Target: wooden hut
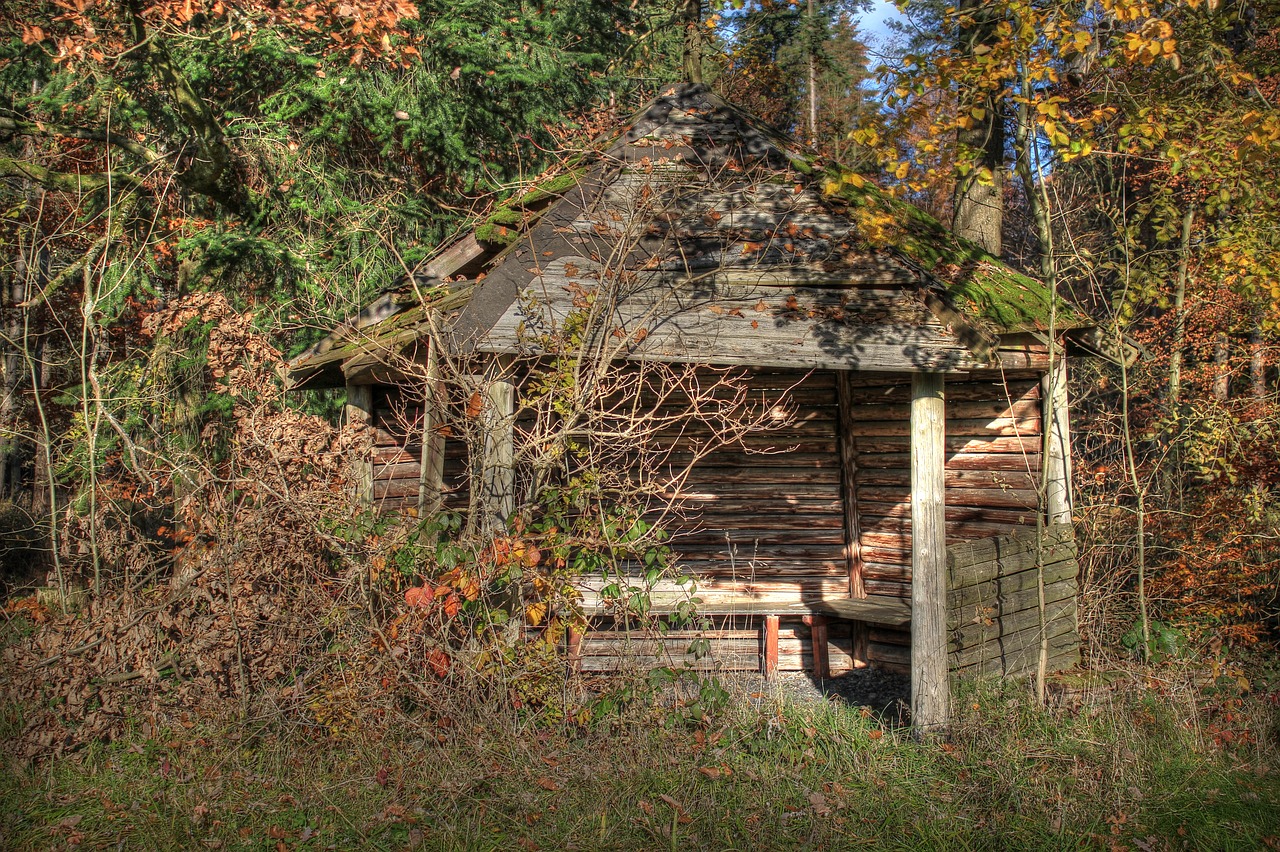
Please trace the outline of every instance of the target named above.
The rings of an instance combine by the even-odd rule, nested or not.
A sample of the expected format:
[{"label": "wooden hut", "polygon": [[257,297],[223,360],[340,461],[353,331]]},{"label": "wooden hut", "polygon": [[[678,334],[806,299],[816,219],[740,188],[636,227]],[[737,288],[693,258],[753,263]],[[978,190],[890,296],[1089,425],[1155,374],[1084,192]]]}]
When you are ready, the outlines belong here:
[{"label": "wooden hut", "polygon": [[[469,482],[500,483],[511,458],[500,435],[467,467],[464,448],[432,427],[432,413],[397,400],[402,374],[389,355],[423,366],[434,382],[441,359],[517,362],[540,357],[546,330],[608,294],[604,334],[618,360],[736,367],[759,398],[788,404],[794,415],[760,454],[739,443],[706,455],[682,486],[699,509],[673,541],[679,562],[698,578],[702,612],[720,616],[714,664],[834,671],[869,664],[912,669],[926,694],[952,670],[1009,674],[1067,667],[1077,660],[1074,545],[1070,529],[1069,453],[1063,355],[1086,339],[1093,326],[1075,308],[861,177],[816,163],[806,152],[696,84],[669,89],[613,137],[603,140],[505,205],[398,291],[388,293],[291,365],[295,387],[346,386],[351,416],[368,419],[379,431],[365,496],[383,508],[432,510],[466,493]],[[609,668],[626,639],[605,617],[576,649],[586,667]],[[488,405],[509,414],[513,392],[509,376],[485,389]],[[640,655],[682,654],[652,638],[629,646]],[[499,486],[494,513],[511,511]]]}]

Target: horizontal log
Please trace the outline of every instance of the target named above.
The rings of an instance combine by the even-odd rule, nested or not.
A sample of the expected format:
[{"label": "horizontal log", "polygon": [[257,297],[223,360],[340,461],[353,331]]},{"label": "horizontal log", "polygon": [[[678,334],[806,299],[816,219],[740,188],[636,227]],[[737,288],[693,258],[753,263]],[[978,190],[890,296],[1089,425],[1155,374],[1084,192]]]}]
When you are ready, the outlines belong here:
[{"label": "horizontal log", "polygon": [[[894,548],[909,551],[911,547],[911,530],[900,525],[895,528],[892,523],[863,529],[860,533],[860,541],[865,545]],[[1007,525],[996,523],[962,522],[952,522],[945,525],[948,542],[958,542],[971,539],[994,536],[1008,529]]]},{"label": "horizontal log", "polygon": [[890,645],[910,646],[911,638],[909,629],[877,625],[872,625],[868,631],[868,641]]},{"label": "horizontal log", "polygon": [[701,671],[754,671],[760,667],[759,654],[738,653],[732,654],[725,653],[709,657],[695,658],[691,655],[679,655],[645,656],[632,654],[593,656],[582,657],[578,668],[583,671],[604,673],[613,672],[642,671],[667,667],[671,667]]},{"label": "horizontal log", "polygon": [[798,480],[812,484],[824,484],[838,487],[840,480],[839,468],[830,464],[819,467],[756,467],[750,466],[722,467],[703,464],[692,467],[684,481],[692,486],[723,484],[734,485],[756,485],[767,486],[776,484],[779,490],[785,490],[791,482]]},{"label": "horizontal log", "polygon": [[909,667],[911,663],[911,648],[907,647],[868,642],[868,656],[871,663],[882,668],[892,666]]},{"label": "horizontal log", "polygon": [[[980,619],[1000,620],[1028,609],[1038,609],[1039,591],[1036,583],[1021,583],[1014,587],[1003,587],[994,589],[988,584],[948,594],[948,618],[956,624],[968,624]],[[1077,586],[1073,570],[1068,576],[1060,577],[1051,581],[1047,577],[1044,592],[1046,606],[1077,596]],[[976,590],[985,589],[989,593],[980,597]]]},{"label": "horizontal log", "polygon": [[754,508],[745,506],[740,512],[718,511],[718,504],[709,504],[707,508],[680,521],[670,520],[662,525],[671,535],[690,533],[720,534],[723,540],[723,532],[731,530],[744,530],[772,522],[775,531],[843,530],[843,518],[835,511],[818,514],[795,514],[787,507],[774,516],[768,511],[761,511],[762,505],[757,503]]},{"label": "horizontal log", "polygon": [[952,569],[965,565],[975,565],[995,559],[1009,559],[1040,547],[1061,544],[1074,547],[1074,530],[1068,525],[1052,525],[1045,528],[1038,534],[1034,526],[1011,531],[1009,535],[955,545],[948,548],[948,566]]},{"label": "horizontal log", "polygon": [[[945,458],[945,466],[947,471],[1013,471],[1037,476],[1040,469],[1040,454],[990,453],[954,453]],[[880,453],[878,454],[862,454],[856,457],[856,466],[859,471],[873,469],[910,469],[910,453]]]},{"label": "horizontal log", "polygon": [[976,564],[949,569],[949,587],[954,588],[964,588],[987,583],[999,578],[1018,576],[1025,573],[1036,574],[1037,565],[1043,566],[1047,572],[1050,567],[1064,565],[1069,567],[1077,564],[1074,546],[1060,544],[1043,549],[1039,554],[1033,550],[1022,553],[1010,559],[992,560]]},{"label": "horizontal log", "polygon": [[794,499],[833,499],[833,486],[830,482],[791,481],[778,485],[765,481],[745,480],[739,483],[727,483],[723,482],[703,484],[695,482],[688,483],[675,492],[661,492],[657,495],[664,499],[687,500],[709,500],[724,496],[744,497],[750,495],[758,496],[771,503],[787,503]]},{"label": "horizontal log", "polygon": [[[952,410],[952,403],[986,402],[1006,404],[1021,401],[1038,401],[1040,396],[1039,378],[1011,381],[1007,384],[996,382],[980,381],[948,380],[945,385],[945,395],[948,405],[948,411]],[[891,384],[883,384],[878,386],[858,385],[855,381],[853,399],[857,405],[888,405],[909,403],[911,397],[909,380],[903,376]]]},{"label": "horizontal log", "polygon": [[[988,507],[1000,509],[1034,509],[1038,503],[1036,491],[1006,489],[955,488],[947,491],[946,498],[949,503],[971,507]],[[860,503],[864,500],[882,503],[901,503],[909,505],[909,489],[902,487],[880,486],[859,487],[858,496]]]},{"label": "horizontal log", "polygon": [[677,506],[697,517],[704,512],[709,516],[715,514],[757,516],[762,509],[781,512],[787,515],[809,513],[827,514],[842,511],[842,501],[834,495],[820,496],[776,496],[770,499],[748,498],[706,493],[688,493],[674,499],[670,494],[658,496],[664,501],[674,501]]},{"label": "horizontal log", "polygon": [[[1020,399],[1010,402],[1001,397],[994,400],[986,399],[955,401],[948,392],[945,408],[946,421],[991,420],[1002,420],[1036,418],[1040,416],[1040,403],[1038,399]],[[910,419],[910,401],[900,403],[869,404],[865,401],[853,405],[852,412],[855,421],[893,421]]]},{"label": "horizontal log", "polygon": [[864,579],[864,589],[869,594],[900,597],[909,599],[911,592],[910,584],[891,580]]},{"label": "horizontal log", "polygon": [[[967,569],[949,572],[948,590],[954,592],[963,592],[967,595],[974,594],[983,594],[995,584],[1002,584],[1007,588],[1012,588],[1017,584],[1034,584],[1038,573],[1037,566],[1035,562],[1021,570],[999,570],[998,566],[989,571],[977,571],[973,569],[993,565],[985,562],[983,566],[971,566]],[[1073,552],[1064,548],[1044,551],[1042,565],[1045,578],[1059,579],[1078,575],[1078,563]]]},{"label": "horizontal log", "polygon": [[[962,506],[947,506],[945,511],[947,522],[958,522],[990,523],[1003,525],[1002,534],[1006,534],[1011,528],[1035,524],[1034,514],[1026,510]],[[891,528],[904,523],[909,530],[911,513],[909,503],[878,503],[867,500],[859,494],[859,517],[862,528],[874,528],[882,524]]]},{"label": "horizontal log", "polygon": [[[1039,454],[1041,446],[1041,438],[1036,435],[1004,436],[967,435],[954,432],[952,424],[947,424],[947,434],[944,442],[946,453],[951,454],[972,452],[977,453],[1007,453],[1020,455]],[[857,442],[858,457],[884,453],[909,455],[910,443],[908,434],[899,435],[861,436]]]},{"label": "horizontal log", "polygon": [[[670,467],[685,469],[691,464],[696,464],[695,470],[732,470],[740,469],[759,470],[779,468],[786,470],[802,470],[806,471],[826,469],[839,470],[840,461],[836,452],[794,452],[756,453],[744,452],[739,446],[700,456],[685,452],[674,452],[661,455],[659,469]],[[761,476],[772,475],[762,472]]]},{"label": "horizontal log", "polygon": [[[756,545],[760,546],[791,545],[831,545],[842,549],[844,545],[843,528],[833,527],[811,529],[788,522],[784,529],[761,529],[728,527],[710,528],[695,532],[681,532],[668,527],[671,536],[670,543],[673,548],[682,549],[692,546],[710,546],[724,548],[731,544],[739,547]],[[757,517],[749,520],[757,524],[770,519]]]},{"label": "horizontal log", "polygon": [[890,579],[910,583],[911,577],[911,564],[898,564],[886,563],[864,562],[863,567],[864,577],[875,579]]},{"label": "horizontal log", "polygon": [[[959,470],[948,468],[945,472],[945,485],[946,489],[999,489],[1036,490],[1038,478],[1023,471],[985,470]],[[911,469],[883,469],[867,468],[857,470],[856,479],[859,486],[905,486],[911,483]]]},{"label": "horizontal log", "polygon": [[[1017,612],[1001,614],[992,624],[971,623],[955,625],[949,630],[949,647],[956,650],[966,648],[981,643],[1020,633],[1027,628],[1039,625],[1040,613],[1037,605]],[[1076,607],[1075,596],[1070,596],[1065,599],[1046,605],[1044,615],[1045,625],[1061,620],[1069,621],[1074,626]]]},{"label": "horizontal log", "polygon": [[[1025,634],[948,654],[950,665],[959,673],[976,675],[989,674],[1019,674],[1033,670],[1038,664],[1041,642],[1037,631],[1029,631]],[[1072,625],[1056,625],[1048,637],[1049,661],[1061,663],[1064,658],[1075,654],[1079,646],[1079,640]]]},{"label": "horizontal log", "polygon": [[[1034,436],[1040,434],[1041,420],[1039,416],[1029,416],[1017,419],[1005,418],[961,419],[953,420],[948,418],[946,422],[946,431],[953,434],[981,436]],[[856,421],[851,430],[856,437],[891,437],[906,436],[908,429],[908,420],[888,420],[886,421]]]}]

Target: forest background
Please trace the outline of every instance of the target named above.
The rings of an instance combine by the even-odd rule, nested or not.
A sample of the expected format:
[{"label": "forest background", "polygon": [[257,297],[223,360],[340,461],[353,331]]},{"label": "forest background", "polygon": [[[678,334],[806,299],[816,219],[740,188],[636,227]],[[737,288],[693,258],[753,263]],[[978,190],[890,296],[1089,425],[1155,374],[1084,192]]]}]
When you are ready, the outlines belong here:
[{"label": "forest background", "polygon": [[[1272,2],[917,0],[873,60],[852,2],[616,2],[185,0],[13,0],[0,15],[0,527],[6,586],[8,737],[26,758],[65,752],[122,733],[145,707],[164,716],[215,697],[252,716],[265,702],[331,731],[457,690],[459,649],[490,629],[477,688],[526,708],[567,708],[538,666],[554,668],[554,649],[502,645],[483,566],[527,562],[529,584],[540,570],[532,537],[424,557],[406,532],[354,513],[342,483],[352,434],[339,423],[340,396],[282,393],[281,366],[536,176],[679,78],[691,7],[697,14],[702,77],[729,100],[958,228],[1091,311],[1108,339],[1142,355],[1131,364],[1073,363],[1076,519],[1083,552],[1082,619],[1092,661],[1186,661],[1249,692],[1244,656],[1273,642],[1280,612],[1280,326],[1280,113],[1280,6]],[[398,632],[413,633],[427,673],[407,673],[393,652]],[[402,592],[430,580],[442,604],[415,608]],[[999,217],[966,219],[975,198]]]}]

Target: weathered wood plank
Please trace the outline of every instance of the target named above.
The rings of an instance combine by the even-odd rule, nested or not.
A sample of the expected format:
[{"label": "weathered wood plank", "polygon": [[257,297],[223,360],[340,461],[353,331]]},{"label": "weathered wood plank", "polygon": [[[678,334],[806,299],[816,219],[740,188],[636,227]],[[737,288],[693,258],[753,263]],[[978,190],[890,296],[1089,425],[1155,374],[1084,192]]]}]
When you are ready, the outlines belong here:
[{"label": "weathered wood plank", "polygon": [[[1021,491],[1034,491],[1037,485],[1036,478],[1025,471],[1009,470],[973,470],[944,468],[944,481],[946,489],[1011,489]],[[885,468],[863,468],[858,471],[857,480],[859,488],[866,486],[905,486],[911,482],[909,469],[904,470]],[[953,498],[958,502],[964,502],[963,494]]]},{"label": "weathered wood plank", "polygon": [[913,673],[911,691],[913,723],[926,732],[943,728],[949,721],[949,692],[946,651],[946,626],[945,463],[944,425],[946,421],[944,398],[944,380],[942,374],[922,372],[913,376],[910,419],[911,435],[912,572],[911,621],[912,628],[911,665]]},{"label": "weathered wood plank", "polygon": [[[995,559],[1007,559],[1034,549],[1039,541],[1034,526],[1014,531],[1008,535],[991,539],[968,542],[961,545],[955,545],[948,549],[948,565],[953,568],[968,565],[977,564]],[[1066,545],[1074,547],[1074,532],[1069,525],[1053,525],[1045,528],[1041,542],[1045,545]]]}]

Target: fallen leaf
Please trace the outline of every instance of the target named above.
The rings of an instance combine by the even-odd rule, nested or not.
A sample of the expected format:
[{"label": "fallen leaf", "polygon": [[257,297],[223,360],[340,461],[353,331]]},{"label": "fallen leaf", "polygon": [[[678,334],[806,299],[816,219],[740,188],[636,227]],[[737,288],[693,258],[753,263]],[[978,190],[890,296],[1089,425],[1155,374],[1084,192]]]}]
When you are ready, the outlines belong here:
[{"label": "fallen leaf", "polygon": [[559,785],[552,779],[546,776],[541,776],[534,782],[541,788],[551,791],[556,791],[560,789]]}]

